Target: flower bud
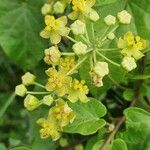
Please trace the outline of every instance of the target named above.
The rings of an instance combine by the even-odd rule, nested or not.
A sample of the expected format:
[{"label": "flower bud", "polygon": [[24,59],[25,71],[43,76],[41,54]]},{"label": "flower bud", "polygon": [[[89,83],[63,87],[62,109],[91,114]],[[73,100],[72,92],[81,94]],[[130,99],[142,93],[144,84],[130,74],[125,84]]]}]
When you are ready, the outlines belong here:
[{"label": "flower bud", "polygon": [[109,73],[108,63],[104,62],[97,62],[94,67],[93,70],[98,76],[103,77]]},{"label": "flower bud", "polygon": [[137,66],[134,58],[133,57],[129,57],[125,56],[123,59],[122,63],[121,63],[123,68],[127,70],[128,71],[130,71],[136,68]]},{"label": "flower bud", "polygon": [[61,138],[59,141],[59,143],[61,147],[65,147],[69,145],[67,144],[69,144],[67,139],[65,138]]},{"label": "flower bud", "polygon": [[44,15],[46,15],[51,12],[52,8],[52,6],[51,5],[46,3],[46,5],[45,3],[41,9],[41,13]]},{"label": "flower bud", "polygon": [[81,42],[78,42],[74,44],[72,48],[73,48],[73,52],[74,51],[76,55],[82,55],[86,54],[87,50],[87,45],[85,45],[85,44]]},{"label": "flower bud", "polygon": [[109,33],[107,36],[107,37],[109,40],[113,40],[115,38],[115,34],[113,33]]},{"label": "flower bud", "polygon": [[26,87],[22,84],[21,84],[17,86],[16,86],[15,90],[15,94],[22,97],[25,96],[25,95],[27,91]]},{"label": "flower bud", "polygon": [[103,85],[102,77],[98,76],[96,73],[92,72],[90,74],[93,85],[95,85],[97,87],[102,87]]},{"label": "flower bud", "polygon": [[75,146],[74,149],[75,150],[84,150],[84,146],[81,144],[79,144]]},{"label": "flower bud", "polygon": [[35,80],[36,77],[32,74],[29,72],[25,73],[22,77],[22,83],[27,86],[30,85],[34,84]]},{"label": "flower bud", "polygon": [[104,21],[108,26],[115,25],[116,21],[116,17],[112,16],[113,15],[109,15],[105,17],[104,20]]},{"label": "flower bud", "polygon": [[85,23],[84,23],[81,21],[80,20],[76,20],[73,24],[70,25],[70,27],[73,33],[76,35],[84,34],[85,32]]},{"label": "flower bud", "polygon": [[63,2],[57,1],[54,5],[53,7],[54,11],[54,13],[59,14],[64,13],[65,8],[65,4],[61,3]]},{"label": "flower bud", "polygon": [[54,100],[52,96],[50,95],[46,95],[48,96],[44,96],[43,100],[42,98],[43,104],[50,106],[52,105],[50,104],[52,104]]},{"label": "flower bud", "polygon": [[96,21],[100,19],[98,18],[100,18],[98,14],[95,10],[91,9],[91,10],[88,15],[90,16],[88,16],[89,18],[90,19],[95,22]]},{"label": "flower bud", "polygon": [[125,24],[130,24],[132,16],[125,10],[122,11],[117,14],[117,18],[118,17],[120,23]]},{"label": "flower bud", "polygon": [[49,64],[47,65],[53,64],[57,64],[58,63],[61,56],[61,53],[58,48],[59,47],[53,46],[47,49],[45,49],[45,55],[44,59],[45,63]]},{"label": "flower bud", "polygon": [[24,105],[28,111],[31,111],[35,109],[40,105],[40,101],[35,97],[32,95],[28,94],[24,100]]}]

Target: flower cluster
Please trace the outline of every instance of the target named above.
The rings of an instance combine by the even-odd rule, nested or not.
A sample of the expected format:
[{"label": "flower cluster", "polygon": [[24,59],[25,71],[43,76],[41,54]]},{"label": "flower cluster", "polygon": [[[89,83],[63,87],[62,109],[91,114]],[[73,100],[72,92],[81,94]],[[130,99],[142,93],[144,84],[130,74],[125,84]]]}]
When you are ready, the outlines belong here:
[{"label": "flower cluster", "polygon": [[[22,83],[16,87],[16,94],[23,97],[27,94],[27,95],[24,101],[24,105],[29,111],[33,111],[41,105],[45,105],[50,108],[47,119],[41,118],[36,122],[41,126],[40,133],[42,138],[46,138],[51,137],[54,141],[60,138],[63,127],[73,122],[76,116],[74,111],[69,106],[67,101],[74,103],[78,101],[85,103],[89,101],[88,96],[89,90],[85,80],[81,80],[78,74],[81,65],[86,61],[90,64],[84,67],[91,67],[88,75],[91,79],[91,82],[94,86],[99,87],[103,86],[103,79],[110,73],[109,66],[111,64],[123,68],[130,71],[136,68],[136,61],[144,56],[143,50],[146,48],[146,41],[130,32],[125,33],[125,35],[117,40],[117,44],[116,48],[105,48],[106,43],[115,39],[116,37],[115,32],[121,23],[122,24],[126,25],[131,23],[132,16],[125,10],[121,11],[115,16],[109,15],[105,17],[103,21],[107,29],[102,35],[95,35],[94,24],[100,18],[97,12],[92,8],[96,1],[94,0],[52,0],[43,5],[41,11],[45,18],[45,28],[40,32],[40,36],[50,40],[50,46],[44,50],[44,61],[48,67],[48,68],[45,72],[47,76],[47,81],[43,86],[35,81],[36,77],[32,74],[28,72],[22,78]],[[121,54],[122,58],[122,62],[115,62],[104,54],[109,51],[114,51]],[[44,89],[44,91],[36,92],[27,90],[28,85],[35,85]],[[62,48],[63,42],[59,43],[64,40],[64,43],[73,46],[67,51]],[[68,4],[71,8],[71,12],[64,16]],[[34,94],[43,95],[42,98],[35,97]]]}]

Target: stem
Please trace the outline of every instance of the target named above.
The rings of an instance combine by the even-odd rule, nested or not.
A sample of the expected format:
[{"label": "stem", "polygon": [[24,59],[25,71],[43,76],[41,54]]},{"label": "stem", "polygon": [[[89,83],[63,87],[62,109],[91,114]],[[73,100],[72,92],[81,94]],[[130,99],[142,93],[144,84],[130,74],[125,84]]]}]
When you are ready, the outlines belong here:
[{"label": "stem", "polygon": [[71,41],[75,43],[79,42],[77,41],[71,37],[70,36],[66,36],[66,38],[67,38]]},{"label": "stem", "polygon": [[85,35],[89,43],[90,43],[90,40],[88,34],[87,27],[85,27]]},{"label": "stem", "polygon": [[0,118],[2,118],[7,109],[10,105],[14,99],[15,98],[15,94],[13,92],[10,97],[8,99],[4,105],[1,109],[0,112]]},{"label": "stem", "polygon": [[111,60],[105,56],[101,53],[97,51],[97,54],[103,58],[107,61],[114,65],[118,67],[119,67],[121,66],[117,63]]},{"label": "stem", "polygon": [[68,75],[72,74],[72,72],[78,68],[88,57],[89,56],[85,56],[82,60],[81,58],[81,61],[77,62],[79,63],[75,65],[67,74]]},{"label": "stem", "polygon": [[93,51],[93,58],[95,64],[97,62],[96,55],[96,51]]},{"label": "stem", "polygon": [[108,27],[107,28],[104,32],[100,38],[101,41],[106,35],[110,28],[110,26]]},{"label": "stem", "polygon": [[52,92],[37,92],[27,91],[27,94],[40,95],[50,94]]},{"label": "stem", "polygon": [[95,41],[95,37],[94,28],[94,26],[92,22],[91,25],[92,35],[93,41]]},{"label": "stem", "polygon": [[107,32],[106,36],[101,40],[104,41],[107,39],[108,34],[109,34],[115,31],[119,26],[118,24],[116,25],[115,25],[113,29],[108,33]]},{"label": "stem", "polygon": [[91,45],[91,43],[82,35],[80,35],[80,36],[85,43],[89,45]]},{"label": "stem", "polygon": [[45,89],[45,86],[39,83],[35,82],[34,81],[34,85],[36,85],[40,87]]},{"label": "stem", "polygon": [[76,54],[74,53],[68,53],[62,52],[61,54],[65,56],[74,56]]},{"label": "stem", "polygon": [[111,48],[109,49],[99,49],[99,51],[117,51],[122,49],[116,48]]}]

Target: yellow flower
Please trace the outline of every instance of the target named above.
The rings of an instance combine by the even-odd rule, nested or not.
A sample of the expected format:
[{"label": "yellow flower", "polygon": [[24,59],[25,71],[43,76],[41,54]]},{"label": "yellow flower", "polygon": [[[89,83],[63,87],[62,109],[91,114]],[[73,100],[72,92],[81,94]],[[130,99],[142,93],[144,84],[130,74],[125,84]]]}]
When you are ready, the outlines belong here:
[{"label": "yellow flower", "polygon": [[[66,73],[72,69],[76,64],[75,57],[63,57],[65,58],[61,58],[59,64],[59,70],[60,70],[65,73]],[[74,73],[77,71],[73,72]]]},{"label": "yellow flower", "polygon": [[24,104],[25,108],[29,111],[33,111],[35,109],[40,106],[41,102],[35,97],[32,95],[28,94],[24,100]]},{"label": "yellow flower", "polygon": [[59,99],[56,104],[56,106],[54,106],[51,110],[50,108],[49,117],[53,117],[52,116],[58,121],[59,125],[61,128],[65,126],[69,123],[72,123],[74,121],[75,117],[76,116],[74,111],[68,106],[67,102],[63,101],[65,100]]},{"label": "yellow flower", "polygon": [[41,118],[37,120],[37,124],[38,124],[43,128],[41,129],[40,130],[40,134],[42,139],[45,139],[51,137],[53,141],[55,141],[59,139],[60,138],[60,134],[58,130],[59,130],[59,128],[55,121],[56,120],[51,119],[47,119]]},{"label": "yellow flower", "polygon": [[103,77],[101,77],[94,72],[92,71],[91,70],[90,74],[93,85],[95,85],[97,87],[102,87],[103,85],[103,80],[102,82]]},{"label": "yellow flower", "polygon": [[19,84],[21,85],[17,85],[15,89],[15,94],[22,97],[26,95],[25,94],[27,93],[27,90],[25,86],[23,85],[25,84]]},{"label": "yellow flower", "polygon": [[47,3],[46,3],[42,6],[41,11],[41,13],[44,15],[46,15],[50,13],[51,13],[52,9],[52,5]]},{"label": "yellow flower", "polygon": [[32,74],[29,72],[25,73],[22,77],[22,83],[27,86],[30,85],[34,84],[36,77]]},{"label": "yellow flower", "polygon": [[88,48],[86,44],[85,44],[80,41],[80,42],[75,43],[72,47],[73,50],[76,55],[80,56],[81,55],[85,55],[87,52],[87,48]]},{"label": "yellow flower", "polygon": [[45,26],[44,30],[41,31],[40,36],[46,39],[49,39],[50,38],[51,43],[54,44],[58,44],[61,40],[61,36],[67,36],[69,34],[70,30],[67,26],[66,28],[67,21],[67,17],[65,16],[59,17],[61,18],[55,19],[55,17],[53,16],[47,15],[46,17],[45,15],[45,20],[46,28]]},{"label": "yellow flower", "polygon": [[48,91],[56,91],[59,96],[64,96],[67,92],[68,94],[69,87],[72,79],[70,79],[72,78],[68,76],[61,71],[57,71],[57,70],[53,68],[49,68],[46,72],[46,73],[49,77],[48,81],[46,85],[47,92]]},{"label": "yellow flower", "polygon": [[119,38],[118,44],[118,48],[121,48],[122,50],[121,52],[124,56],[133,57],[137,60],[144,56],[144,55],[141,51],[145,49],[146,47],[146,40],[145,40],[138,36],[134,36],[132,32],[128,32],[124,35],[123,39],[121,38]]},{"label": "yellow flower", "polygon": [[45,55],[44,59],[45,63],[47,63],[49,66],[50,64],[54,65],[58,64],[59,61],[61,56],[61,52],[59,50],[57,46],[53,46],[47,49],[45,49]]},{"label": "yellow flower", "polygon": [[84,17],[86,17],[94,21],[97,21],[99,19],[99,15],[97,13],[93,8],[92,10],[92,6],[95,4],[96,0],[72,0],[73,8],[72,6],[73,12],[68,15],[69,18],[73,20],[75,20],[79,18],[80,20],[84,20]]},{"label": "yellow flower", "polygon": [[78,101],[79,100],[84,103],[85,103],[89,100],[88,99],[86,95],[88,94],[89,90],[87,86],[86,84],[85,86],[85,82],[83,79],[81,82],[76,79],[74,79],[74,80],[71,87],[69,92],[68,99],[73,103]]}]

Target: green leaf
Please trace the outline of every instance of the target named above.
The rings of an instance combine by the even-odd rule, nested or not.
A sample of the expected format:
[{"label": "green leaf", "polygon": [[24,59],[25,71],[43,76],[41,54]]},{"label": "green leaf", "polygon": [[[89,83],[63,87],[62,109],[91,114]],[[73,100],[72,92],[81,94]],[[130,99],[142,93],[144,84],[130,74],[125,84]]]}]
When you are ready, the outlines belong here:
[{"label": "green leaf", "polygon": [[24,147],[17,147],[10,149],[11,150],[32,150],[30,148]]},{"label": "green leaf", "polygon": [[134,96],[134,90],[128,89],[124,91],[123,94],[124,99],[128,101],[132,101]]},{"label": "green leaf", "polygon": [[133,107],[134,108],[130,108],[126,109],[124,113],[127,119],[126,122],[126,128],[127,128],[125,132],[119,134],[119,137],[125,141],[129,150],[132,149],[130,150],[138,149],[150,150],[150,117],[150,113],[144,110],[139,108]]},{"label": "green leaf", "polygon": [[128,150],[126,143],[121,139],[115,139],[112,144],[112,146],[111,150]]},{"label": "green leaf", "polygon": [[78,133],[84,135],[88,135],[92,134],[96,132],[101,128],[105,126],[106,123],[104,119],[100,119],[106,114],[106,109],[104,105],[100,102],[99,101],[92,98],[90,98],[90,101],[86,103],[76,102],[78,103],[69,103],[69,105],[76,113],[76,117],[73,123],[72,123],[68,125],[64,128],[64,131],[68,133]]},{"label": "green leaf", "polygon": [[97,0],[95,6],[96,7],[97,7],[110,4],[116,2],[118,0]]},{"label": "green leaf", "polygon": [[149,74],[145,75],[147,74],[141,74],[143,75],[138,75],[131,77],[131,79],[138,80],[145,80],[150,78],[150,75]]},{"label": "green leaf", "polygon": [[2,143],[0,143],[0,150],[6,150],[6,148],[4,144]]},{"label": "green leaf", "polygon": [[43,4],[43,0],[41,1],[36,1],[32,0],[26,1],[16,0],[10,1],[12,0],[7,0],[3,1],[0,1],[0,44],[5,52],[12,60],[23,68],[26,69],[30,69],[34,67],[42,57],[44,46],[44,44],[42,40],[39,35],[40,30],[42,29],[42,25],[43,19],[41,14],[40,13],[40,8]]}]

